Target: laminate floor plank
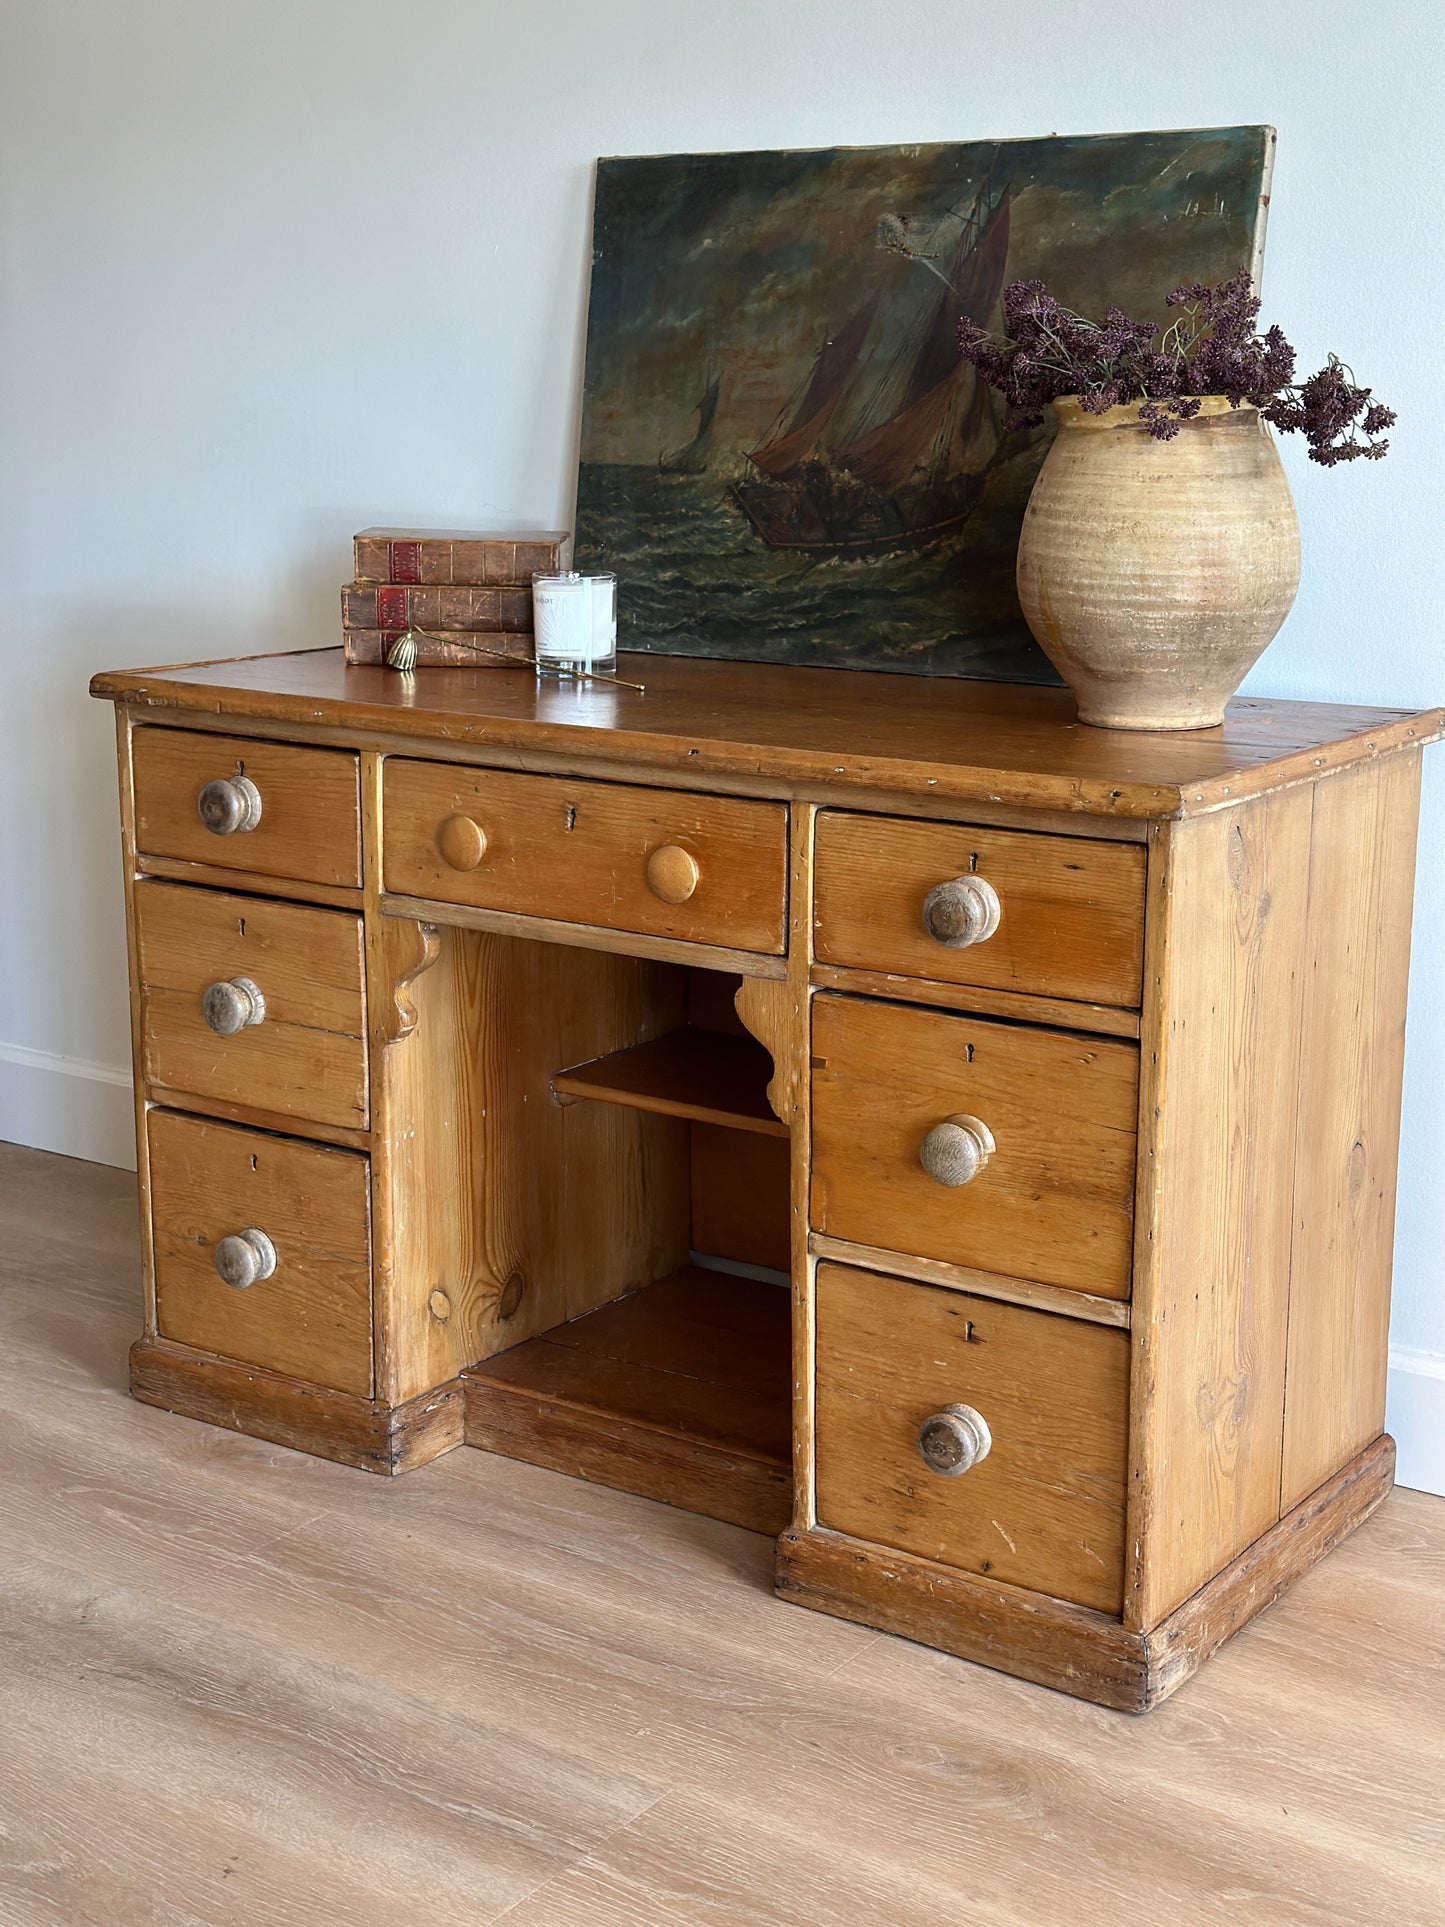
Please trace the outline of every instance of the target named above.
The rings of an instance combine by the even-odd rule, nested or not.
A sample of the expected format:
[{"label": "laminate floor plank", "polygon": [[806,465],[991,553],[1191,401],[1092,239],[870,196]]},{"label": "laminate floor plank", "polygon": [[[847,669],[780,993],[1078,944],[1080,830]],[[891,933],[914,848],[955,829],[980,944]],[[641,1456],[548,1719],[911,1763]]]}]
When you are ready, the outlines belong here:
[{"label": "laminate floor plank", "polygon": [[1007,1927],[1207,1926],[1440,1927],[1445,1869],[1445,1501],[1398,1491],[1365,1527],[1159,1709],[1136,1721],[775,1600],[769,1541],[732,1527],[468,1449],[390,1482],[148,1409],[125,1396],[125,1350],[138,1322],[138,1251],[131,1175],[0,1147],[0,1927],[241,1927],[419,1920],[558,1927],[930,1927],[955,1918]]}]

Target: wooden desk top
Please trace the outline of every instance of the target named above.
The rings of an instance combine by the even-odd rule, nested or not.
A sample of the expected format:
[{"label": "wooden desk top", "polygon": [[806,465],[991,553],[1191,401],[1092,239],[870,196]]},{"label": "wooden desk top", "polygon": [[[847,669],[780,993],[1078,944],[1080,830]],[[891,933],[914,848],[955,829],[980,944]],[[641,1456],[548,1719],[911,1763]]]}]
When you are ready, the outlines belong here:
[{"label": "wooden desk top", "polygon": [[1192,814],[1388,751],[1423,745],[1445,735],[1445,714],[1250,698],[1235,699],[1221,728],[1175,733],[1114,731],[1080,725],[1071,693],[1056,688],[685,658],[623,656],[619,672],[646,689],[538,681],[529,669],[426,669],[406,678],[382,667],[346,665],[339,647],[325,650],[95,676],[91,694],[134,705],[205,717],[254,718],[385,739],[402,748],[406,739],[615,761],[686,780],[714,776],[751,779],[761,791],[793,785],[1140,819]]}]

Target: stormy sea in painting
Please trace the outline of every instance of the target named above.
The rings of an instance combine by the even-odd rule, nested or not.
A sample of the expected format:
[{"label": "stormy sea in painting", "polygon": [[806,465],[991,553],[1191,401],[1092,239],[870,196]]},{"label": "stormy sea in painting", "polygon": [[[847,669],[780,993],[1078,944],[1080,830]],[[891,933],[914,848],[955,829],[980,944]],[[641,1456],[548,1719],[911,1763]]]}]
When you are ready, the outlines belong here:
[{"label": "stormy sea in painting", "polygon": [[769,548],[752,529],[736,502],[709,479],[626,466],[598,466],[589,476],[585,567],[605,565],[619,576],[619,641],[621,648],[827,666],[840,665],[1047,683],[1060,680],[1031,638],[1019,612],[1010,574],[986,566],[970,579],[970,555],[987,560],[1002,539],[1011,541],[1038,462],[1031,452],[1021,458],[1024,475],[990,477],[995,498],[948,537],[916,548],[826,556]]},{"label": "stormy sea in painting", "polygon": [[1218,280],[1259,259],[1273,135],[1265,128],[800,153],[652,157],[599,162],[576,530],[578,568],[616,570],[623,648],[1025,681],[1058,681],[1021,621],[1012,580],[1022,510],[1046,448],[1046,430],[1011,434],[999,401],[956,356],[955,335],[962,314],[997,327],[1002,288],[1012,279],[1041,277],[1071,306],[1163,316],[1162,295],[1180,280]]}]

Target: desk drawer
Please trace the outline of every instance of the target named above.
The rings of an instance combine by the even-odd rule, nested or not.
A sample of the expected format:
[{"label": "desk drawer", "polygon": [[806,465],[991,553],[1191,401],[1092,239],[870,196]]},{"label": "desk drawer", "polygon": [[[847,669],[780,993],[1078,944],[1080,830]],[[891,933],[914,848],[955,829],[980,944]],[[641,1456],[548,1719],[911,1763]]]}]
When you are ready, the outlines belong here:
[{"label": "desk drawer", "polygon": [[358,759],[350,753],[282,745],[228,736],[142,726],[133,735],[137,851],[266,876],[353,888],[361,882]]},{"label": "desk drawer", "polygon": [[[142,1009],[142,1061],[146,1080],[175,1091],[328,1125],[364,1129],[368,1123],[366,1037],[361,918],[355,915],[145,879],[135,889]],[[208,989],[212,991],[210,1023],[203,1009]]]},{"label": "desk drawer", "polygon": [[[169,1340],[364,1397],[372,1392],[368,1161],[359,1155],[157,1110],[147,1116],[159,1334]],[[262,1233],[274,1252],[274,1270],[248,1284],[227,1284],[218,1273],[218,1245],[255,1229]],[[235,1254],[235,1245],[219,1254],[222,1264]]]},{"label": "desk drawer", "polygon": [[[813,1171],[810,1217],[818,1231],[849,1241],[1116,1298],[1129,1296],[1138,1078],[1138,1049],[1133,1044],[823,993],[813,1001]],[[957,1116],[980,1121],[994,1143],[985,1163],[970,1179],[965,1128],[944,1129],[925,1152],[924,1139]]]},{"label": "desk drawer", "polygon": [[739,950],[779,954],[786,948],[787,809],[785,805],[558,777],[524,775],[388,758],[384,779],[384,880],[387,891],[495,910],[688,940]]},{"label": "desk drawer", "polygon": [[816,829],[815,950],[821,961],[919,978],[1127,1007],[1138,1006],[1141,997],[1145,856],[1141,846],[824,811]]},{"label": "desk drawer", "polygon": [[[821,1526],[1108,1613],[1118,1613],[1122,1597],[1129,1342],[1123,1331],[834,1265],[823,1265],[817,1277],[817,1506]],[[959,1405],[982,1416],[990,1441],[986,1455],[966,1470],[947,1477],[931,1469],[918,1444],[920,1428],[928,1418]],[[980,1438],[971,1418],[963,1418],[964,1437]]]}]

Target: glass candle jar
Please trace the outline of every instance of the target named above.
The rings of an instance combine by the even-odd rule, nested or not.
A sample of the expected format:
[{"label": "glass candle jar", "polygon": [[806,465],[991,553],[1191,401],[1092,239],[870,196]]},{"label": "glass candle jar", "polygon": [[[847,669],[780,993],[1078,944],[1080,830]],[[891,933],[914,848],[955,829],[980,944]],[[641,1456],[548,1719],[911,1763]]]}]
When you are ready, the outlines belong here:
[{"label": "glass candle jar", "polygon": [[536,664],[538,673],[605,674],[615,673],[617,625],[615,574],[584,575],[570,572],[532,574]]}]

